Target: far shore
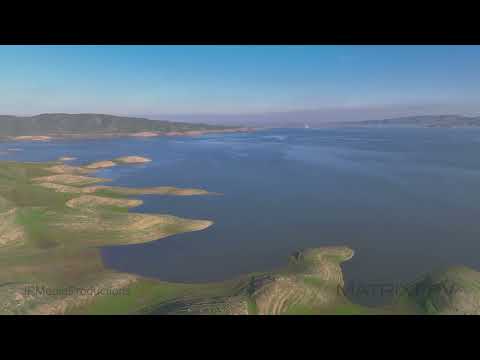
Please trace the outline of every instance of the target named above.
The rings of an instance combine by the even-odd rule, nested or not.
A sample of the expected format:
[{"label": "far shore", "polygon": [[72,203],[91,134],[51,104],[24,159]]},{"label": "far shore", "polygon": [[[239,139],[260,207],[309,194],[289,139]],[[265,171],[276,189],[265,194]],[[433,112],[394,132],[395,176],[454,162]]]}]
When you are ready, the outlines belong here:
[{"label": "far shore", "polygon": [[0,140],[21,141],[41,141],[43,142],[58,139],[97,139],[106,138],[129,137],[143,138],[167,136],[167,137],[180,136],[199,136],[207,134],[222,133],[251,132],[256,131],[256,128],[242,127],[243,128],[223,129],[202,130],[180,131],[163,132],[155,131],[148,131],[132,133],[98,133],[92,134],[80,133],[42,134],[29,135],[0,137]]}]

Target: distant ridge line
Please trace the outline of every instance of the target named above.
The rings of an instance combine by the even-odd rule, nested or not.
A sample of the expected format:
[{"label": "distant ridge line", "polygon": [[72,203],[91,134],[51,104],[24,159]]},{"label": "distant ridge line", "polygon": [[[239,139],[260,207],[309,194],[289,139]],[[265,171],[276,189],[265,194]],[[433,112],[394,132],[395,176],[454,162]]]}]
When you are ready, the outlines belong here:
[{"label": "distant ridge line", "polygon": [[407,126],[432,127],[480,127],[480,116],[469,116],[444,114],[446,115],[427,115],[407,116],[377,120],[351,121],[339,123],[339,125],[346,126]]},{"label": "distant ridge line", "polygon": [[45,113],[31,116],[0,115],[0,137],[37,136],[42,136],[78,134],[123,134],[149,132],[178,132],[197,131],[226,130],[239,128],[235,126],[212,125],[199,123],[192,123],[163,120],[153,120],[141,117],[134,117],[92,113],[79,113],[75,114],[61,113]]}]

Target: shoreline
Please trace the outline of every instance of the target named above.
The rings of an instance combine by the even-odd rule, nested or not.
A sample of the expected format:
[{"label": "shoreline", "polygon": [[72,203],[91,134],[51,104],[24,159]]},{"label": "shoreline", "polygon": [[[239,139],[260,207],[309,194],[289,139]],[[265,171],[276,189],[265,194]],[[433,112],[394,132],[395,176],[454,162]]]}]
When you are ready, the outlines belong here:
[{"label": "shoreline", "polygon": [[[143,202],[134,195],[150,194],[184,196],[213,194],[205,190],[161,186],[146,188],[112,186],[95,184],[109,181],[95,175],[96,170],[80,166],[63,165],[59,162],[32,163],[0,161],[0,169],[11,176],[0,178],[0,213],[4,216],[0,226],[0,283],[0,314],[225,314],[229,315],[332,314],[418,314],[480,314],[476,305],[480,300],[480,272],[463,266],[459,266],[424,274],[406,287],[387,304],[379,306],[362,305],[350,298],[341,264],[354,257],[354,250],[347,246],[324,246],[294,251],[284,266],[265,272],[246,273],[231,279],[198,283],[167,281],[109,268],[101,256],[101,247],[120,246],[153,242],[177,234],[204,230],[214,224],[214,220],[182,218],[174,215],[129,211]],[[149,159],[131,156],[129,160],[144,161]],[[18,197],[20,191],[28,196]],[[72,294],[64,289],[75,289]]]},{"label": "shoreline", "polygon": [[[133,196],[144,194],[175,196],[209,195],[208,191],[200,189],[179,188],[168,186],[145,188],[110,186],[96,184],[110,181],[96,176],[96,170],[81,166],[65,165],[61,162],[44,162],[32,163],[12,161],[0,161],[0,169],[15,177],[0,179],[0,212],[5,219],[0,224],[0,255],[9,259],[8,263],[3,263],[0,270],[0,281],[7,285],[0,289],[0,314],[64,314],[71,308],[85,306],[96,300],[96,296],[46,293],[41,289],[77,288],[124,289],[140,280],[139,276],[107,269],[100,255],[100,248],[107,246],[118,246],[151,242],[184,232],[201,231],[213,225],[213,221],[208,219],[190,219],[167,214],[129,212],[142,202]],[[118,166],[152,161],[137,155],[114,159]],[[17,201],[15,193],[20,190],[30,195]],[[58,269],[69,269],[59,273]],[[25,252],[30,257],[24,258]]]},{"label": "shoreline", "polygon": [[149,131],[129,133],[104,133],[88,134],[82,133],[60,134],[50,134],[52,133],[30,135],[14,136],[8,136],[0,137],[0,141],[31,141],[46,142],[54,140],[77,140],[100,139],[123,138],[140,138],[163,137],[190,136],[200,136],[210,134],[223,134],[234,133],[253,132],[258,130],[257,128],[247,127],[239,127],[241,128],[225,129],[198,130],[160,132],[162,131]]}]

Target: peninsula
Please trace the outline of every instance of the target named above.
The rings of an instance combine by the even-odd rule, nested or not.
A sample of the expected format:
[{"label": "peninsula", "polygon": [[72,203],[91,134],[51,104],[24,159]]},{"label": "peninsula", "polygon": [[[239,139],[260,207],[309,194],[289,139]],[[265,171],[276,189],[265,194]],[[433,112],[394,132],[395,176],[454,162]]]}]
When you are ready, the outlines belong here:
[{"label": "peninsula", "polygon": [[[212,225],[213,221],[187,219],[169,215],[132,213],[128,209],[140,205],[142,201],[127,197],[131,195],[154,194],[176,196],[209,195],[207,191],[199,189],[182,189],[168,186],[140,189],[97,185],[110,180],[96,177],[92,174],[96,167],[67,165],[61,162],[43,163],[24,163],[0,161],[0,247],[0,314],[48,314],[65,313],[69,308],[91,301],[94,297],[70,292],[53,294],[39,289],[102,289],[119,290],[139,279],[134,275],[117,273],[104,268],[99,251],[100,246],[140,243],[156,240],[178,233],[202,230]],[[142,158],[136,157],[137,162]]]}]

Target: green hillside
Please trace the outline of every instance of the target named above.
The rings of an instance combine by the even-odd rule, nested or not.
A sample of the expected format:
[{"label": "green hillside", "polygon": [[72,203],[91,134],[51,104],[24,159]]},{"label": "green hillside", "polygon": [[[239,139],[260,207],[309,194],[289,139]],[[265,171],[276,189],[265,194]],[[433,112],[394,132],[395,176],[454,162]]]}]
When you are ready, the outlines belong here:
[{"label": "green hillside", "polygon": [[152,120],[144,118],[127,117],[101,114],[70,114],[55,113],[51,114],[42,114],[29,117],[21,117],[6,115],[0,115],[0,137],[13,136],[45,135],[68,134],[84,134],[129,133],[154,131],[163,132],[174,132],[229,129],[229,127],[168,121],[160,120]]}]

